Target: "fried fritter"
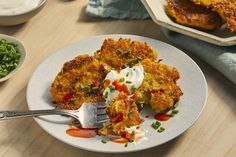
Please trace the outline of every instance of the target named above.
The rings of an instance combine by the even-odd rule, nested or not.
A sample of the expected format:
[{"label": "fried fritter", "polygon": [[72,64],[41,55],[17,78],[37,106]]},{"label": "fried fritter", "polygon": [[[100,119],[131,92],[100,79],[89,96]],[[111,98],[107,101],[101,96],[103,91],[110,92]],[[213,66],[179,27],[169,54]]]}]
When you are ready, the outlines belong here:
[{"label": "fried fritter", "polygon": [[138,125],[141,123],[140,113],[139,115],[138,109],[135,103],[132,99],[129,99],[127,94],[122,92],[112,101],[112,102],[107,108],[108,114],[110,118],[110,124],[105,124],[99,131],[100,134],[103,135],[107,136],[108,135],[113,135],[129,139],[130,138],[132,138],[130,133],[126,131],[126,127],[127,128]]},{"label": "fried fritter", "polygon": [[104,41],[102,46],[100,50],[98,50],[95,54],[95,58],[102,62],[106,63],[107,65],[116,70],[120,70],[128,66],[130,67],[138,63],[142,60],[148,58],[151,60],[155,60],[157,58],[157,54],[151,47],[146,44],[148,43],[143,43],[136,41],[132,41],[129,39],[124,39],[120,38],[119,40],[111,39],[107,39]]},{"label": "fried fritter", "polygon": [[176,22],[180,24],[196,28],[206,30],[213,30],[220,27],[222,24],[222,20],[218,13],[206,8],[202,6],[196,5],[192,2],[189,0],[167,0],[166,12],[171,18],[175,19]]},{"label": "fried fritter", "polygon": [[194,3],[202,5],[206,7],[211,8],[220,14],[221,17],[226,21],[227,27],[227,28],[233,32],[235,32],[236,30],[236,1],[234,0],[192,0]]},{"label": "fried fritter", "polygon": [[181,95],[183,95],[183,94],[180,88],[175,82],[179,79],[180,75],[176,68],[157,62],[150,61],[149,59],[146,59],[141,62],[144,68],[144,80],[141,86],[135,93],[133,99],[139,103],[147,104],[151,104],[150,105],[154,111],[158,113],[167,111],[167,110],[172,108],[174,104],[178,101]]},{"label": "fried fritter", "polygon": [[51,94],[56,105],[57,106],[62,109],[79,109],[83,102],[101,102],[105,101],[102,96],[102,82],[105,77],[107,72],[103,65],[98,61],[92,57],[88,55],[80,55],[72,60],[65,63],[62,69],[56,77],[51,86]]}]

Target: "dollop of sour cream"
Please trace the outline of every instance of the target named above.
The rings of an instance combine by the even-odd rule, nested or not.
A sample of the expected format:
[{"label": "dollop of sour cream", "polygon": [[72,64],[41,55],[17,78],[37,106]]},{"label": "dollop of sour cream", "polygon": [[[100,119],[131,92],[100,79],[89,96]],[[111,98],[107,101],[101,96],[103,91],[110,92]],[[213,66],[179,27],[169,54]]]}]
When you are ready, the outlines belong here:
[{"label": "dollop of sour cream", "polygon": [[138,126],[132,126],[134,127],[126,128],[126,131],[130,133],[135,132],[134,137],[134,142],[132,143],[137,144],[140,142],[142,141],[140,140],[148,140],[147,136],[146,138],[146,133],[149,132],[142,127]]},{"label": "dollop of sour cream", "polygon": [[105,98],[107,102],[111,102],[114,98],[118,96],[119,92],[121,92],[117,86],[116,86],[117,84],[123,87],[127,88],[128,94],[132,94],[134,91],[136,89],[140,87],[143,81],[144,77],[144,70],[142,65],[138,65],[130,68],[128,67],[126,68],[121,70],[119,73],[113,70],[112,70],[106,75],[105,80],[109,81],[109,85],[106,88],[103,93],[103,97]]}]

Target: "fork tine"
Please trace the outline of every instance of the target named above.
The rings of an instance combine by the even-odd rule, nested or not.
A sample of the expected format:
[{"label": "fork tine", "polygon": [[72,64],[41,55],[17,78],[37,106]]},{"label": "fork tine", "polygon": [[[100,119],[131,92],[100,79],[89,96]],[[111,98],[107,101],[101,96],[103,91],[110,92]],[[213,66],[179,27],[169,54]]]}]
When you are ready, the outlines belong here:
[{"label": "fork tine", "polygon": [[104,119],[106,120],[102,120],[97,123],[101,123],[101,124],[111,121],[108,119]]},{"label": "fork tine", "polygon": [[106,109],[97,109],[97,115],[107,114],[105,113],[107,113]]},{"label": "fork tine", "polygon": [[107,105],[107,103],[105,102],[98,102],[97,104],[97,108],[105,108]]},{"label": "fork tine", "polygon": [[97,116],[97,122],[99,122],[99,123],[105,120],[105,121],[108,120],[109,120],[109,116],[105,114],[106,115],[103,115]]}]

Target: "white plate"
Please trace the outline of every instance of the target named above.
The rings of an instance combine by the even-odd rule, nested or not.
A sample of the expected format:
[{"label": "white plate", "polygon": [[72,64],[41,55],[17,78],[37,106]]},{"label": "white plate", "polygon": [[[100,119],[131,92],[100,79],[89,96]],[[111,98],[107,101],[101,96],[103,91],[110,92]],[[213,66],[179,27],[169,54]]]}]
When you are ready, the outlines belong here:
[{"label": "white plate", "polygon": [[50,86],[55,77],[62,67],[65,62],[72,59],[76,56],[82,54],[87,53],[91,55],[100,48],[105,38],[130,38],[137,41],[146,42],[158,52],[160,58],[162,58],[164,63],[168,64],[177,68],[181,74],[181,78],[177,81],[183,91],[184,95],[180,98],[178,109],[180,112],[173,118],[168,121],[163,123],[163,126],[167,129],[162,133],[157,133],[150,125],[155,121],[153,117],[145,118],[144,127],[148,131],[147,136],[148,140],[141,141],[137,145],[131,144],[127,147],[122,144],[118,144],[110,142],[103,144],[100,137],[88,139],[78,138],[68,136],[65,132],[68,128],[68,124],[66,124],[66,120],[59,116],[50,116],[42,118],[35,118],[36,122],[46,131],[53,136],[62,141],[73,146],[83,149],[100,152],[128,152],[142,150],[156,146],[166,142],[178,136],[188,129],[197,119],[203,110],[207,97],[207,86],[205,78],[202,72],[195,62],[183,52],[172,46],[157,40],[139,36],[129,35],[106,35],[102,36],[98,36],[89,38],[67,46],[58,50],[41,63],[33,74],[28,84],[27,91],[27,99],[29,110],[40,109],[53,109],[52,99],[50,95]]},{"label": "white plate", "polygon": [[166,0],[141,0],[147,10],[152,18],[154,22],[163,27],[185,35],[187,35],[213,44],[223,46],[227,46],[236,45],[236,32],[233,33],[229,31],[225,28],[223,27],[220,29],[213,31],[208,31],[210,32],[198,30],[190,27],[184,26],[172,21],[167,15],[165,11]]}]

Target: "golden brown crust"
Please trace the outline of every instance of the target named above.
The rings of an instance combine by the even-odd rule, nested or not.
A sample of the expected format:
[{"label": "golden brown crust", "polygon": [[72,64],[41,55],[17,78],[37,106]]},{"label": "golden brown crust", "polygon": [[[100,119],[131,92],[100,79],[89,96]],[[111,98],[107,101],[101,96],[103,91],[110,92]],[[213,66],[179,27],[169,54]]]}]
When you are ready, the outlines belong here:
[{"label": "golden brown crust", "polygon": [[205,7],[212,8],[212,10],[214,10],[219,13],[222,18],[226,21],[227,27],[227,28],[233,32],[235,32],[236,30],[236,1],[234,0],[192,0],[194,3],[205,6]]},{"label": "golden brown crust", "polygon": [[104,125],[104,127],[99,130],[99,133],[106,136],[109,134],[113,134],[117,135],[121,137],[127,138],[131,138],[130,134],[126,131],[126,127],[127,128],[138,125],[141,123],[140,113],[139,115],[138,109],[135,103],[132,99],[129,99],[127,94],[122,92],[117,96],[107,108],[108,114],[110,118],[110,124],[108,125]]},{"label": "golden brown crust", "polygon": [[150,61],[149,59],[146,59],[141,62],[144,68],[144,76],[145,74],[144,80],[141,86],[135,93],[134,99],[139,102],[143,102],[145,104],[150,104],[153,110],[158,113],[161,112],[167,111],[167,110],[172,108],[175,102],[179,100],[179,97],[183,94],[180,88],[176,83],[180,76],[179,73],[176,68],[157,62]]},{"label": "golden brown crust", "polygon": [[100,50],[98,50],[95,54],[95,58],[102,62],[106,63],[108,65],[112,68],[118,70],[125,68],[127,66],[132,66],[137,63],[143,59],[148,58],[151,60],[155,60],[157,58],[157,54],[151,47],[146,44],[148,43],[143,43],[136,41],[132,41],[129,39],[123,39],[121,38],[118,40],[113,39],[109,38],[104,41],[102,46]]},{"label": "golden brown crust", "polygon": [[79,108],[83,102],[100,102],[104,101],[101,90],[102,86],[102,82],[105,77],[107,73],[102,64],[92,57],[87,55],[80,55],[74,59],[65,63],[62,69],[56,77],[51,86],[51,94],[53,98],[55,103],[59,108],[66,109],[79,109]]},{"label": "golden brown crust", "polygon": [[167,0],[168,4],[167,2],[166,10],[168,15],[174,19],[177,23],[188,26],[200,29],[207,30],[213,30],[220,27],[222,23],[221,17],[215,12],[211,10],[201,6],[195,4],[189,0]]}]

